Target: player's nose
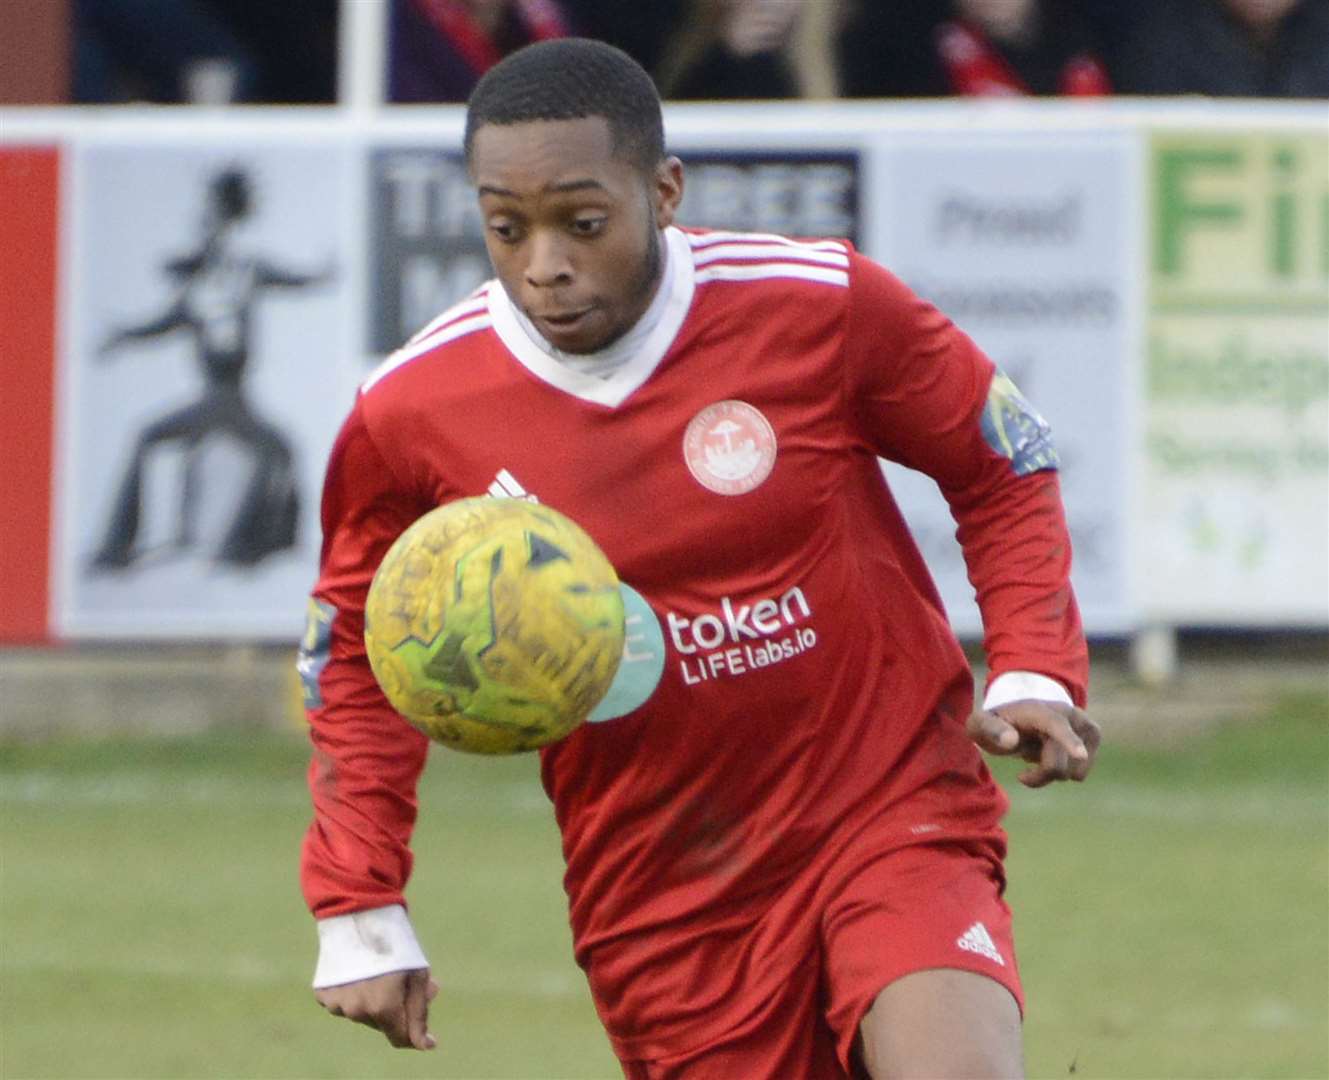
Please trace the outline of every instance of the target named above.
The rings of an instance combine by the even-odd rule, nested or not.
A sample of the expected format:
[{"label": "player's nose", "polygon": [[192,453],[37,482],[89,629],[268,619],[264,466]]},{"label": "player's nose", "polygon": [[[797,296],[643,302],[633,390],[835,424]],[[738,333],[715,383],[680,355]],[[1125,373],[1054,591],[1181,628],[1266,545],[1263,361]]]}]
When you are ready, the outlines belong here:
[{"label": "player's nose", "polygon": [[568,246],[564,240],[552,231],[541,231],[532,236],[528,249],[529,255],[525,270],[525,277],[528,285],[543,288],[568,285],[573,281],[574,271]]}]

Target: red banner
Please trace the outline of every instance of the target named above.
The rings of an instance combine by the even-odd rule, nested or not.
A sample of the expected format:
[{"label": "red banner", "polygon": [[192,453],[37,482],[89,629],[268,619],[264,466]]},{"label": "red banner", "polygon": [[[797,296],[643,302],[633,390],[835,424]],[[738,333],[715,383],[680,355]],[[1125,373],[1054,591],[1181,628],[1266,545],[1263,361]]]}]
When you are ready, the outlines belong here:
[{"label": "red banner", "polygon": [[0,147],[0,318],[0,460],[3,464],[4,507],[0,515],[0,643],[38,643],[48,640],[51,517],[58,232],[59,150],[53,147]]}]

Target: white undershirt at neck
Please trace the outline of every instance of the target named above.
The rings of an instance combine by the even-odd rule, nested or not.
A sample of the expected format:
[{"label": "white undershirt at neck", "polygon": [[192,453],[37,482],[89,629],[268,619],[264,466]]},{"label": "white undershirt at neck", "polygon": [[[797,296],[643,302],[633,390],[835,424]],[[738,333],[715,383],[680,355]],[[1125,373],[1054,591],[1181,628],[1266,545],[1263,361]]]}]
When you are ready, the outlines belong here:
[{"label": "white undershirt at neck", "polygon": [[581,374],[604,380],[614,375],[632,358],[640,353],[660,325],[670,307],[670,298],[678,275],[672,272],[680,260],[670,254],[669,232],[661,235],[660,252],[662,264],[661,278],[650,305],[634,325],[620,338],[609,346],[591,353],[571,353],[558,349],[545,339],[517,305],[513,304],[513,313],[526,334],[545,354],[558,363]]},{"label": "white undershirt at neck", "polygon": [[686,235],[672,225],[663,231],[664,264],[661,283],[646,312],[621,339],[596,353],[580,355],[559,351],[543,338],[518,309],[499,282],[491,280],[485,292],[493,329],[515,360],[543,382],[591,403],[616,408],[646,382],[669,350],[686,319],[695,291],[695,276],[690,243]]}]

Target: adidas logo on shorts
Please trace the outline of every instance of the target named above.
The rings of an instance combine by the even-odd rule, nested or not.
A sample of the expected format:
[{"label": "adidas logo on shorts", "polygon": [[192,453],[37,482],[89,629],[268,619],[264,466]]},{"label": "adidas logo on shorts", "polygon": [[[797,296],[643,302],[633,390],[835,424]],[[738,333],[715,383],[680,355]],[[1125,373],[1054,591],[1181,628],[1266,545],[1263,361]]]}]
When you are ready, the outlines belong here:
[{"label": "adidas logo on shorts", "polygon": [[980,922],[976,922],[956,940],[956,944],[960,949],[978,954],[1000,965],[1005,966],[1004,960],[985,926]]}]

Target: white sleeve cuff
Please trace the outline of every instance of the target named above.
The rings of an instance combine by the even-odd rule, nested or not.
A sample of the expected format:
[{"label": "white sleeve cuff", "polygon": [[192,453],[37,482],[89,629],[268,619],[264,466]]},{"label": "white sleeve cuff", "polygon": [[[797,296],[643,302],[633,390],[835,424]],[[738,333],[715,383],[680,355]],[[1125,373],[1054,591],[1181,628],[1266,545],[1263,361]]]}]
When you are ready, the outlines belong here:
[{"label": "white sleeve cuff", "polygon": [[1035,700],[1059,703],[1072,707],[1073,703],[1067,690],[1060,682],[1040,674],[1022,671],[1004,672],[993,680],[984,698],[983,709],[987,711],[1019,700]]},{"label": "white sleeve cuff", "polygon": [[419,944],[403,905],[390,905],[318,920],[319,954],[312,986],[319,989],[355,982],[391,972],[427,968],[429,964]]}]

